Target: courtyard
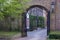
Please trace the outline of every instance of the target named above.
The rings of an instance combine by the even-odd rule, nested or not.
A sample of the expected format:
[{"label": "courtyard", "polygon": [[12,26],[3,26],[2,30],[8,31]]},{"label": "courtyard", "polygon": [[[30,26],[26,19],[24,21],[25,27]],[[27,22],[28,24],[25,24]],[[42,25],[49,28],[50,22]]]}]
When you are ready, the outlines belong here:
[{"label": "courtyard", "polygon": [[19,38],[18,38],[14,40],[47,40],[47,29],[45,28],[43,29],[39,29],[29,32],[27,32],[27,37]]}]

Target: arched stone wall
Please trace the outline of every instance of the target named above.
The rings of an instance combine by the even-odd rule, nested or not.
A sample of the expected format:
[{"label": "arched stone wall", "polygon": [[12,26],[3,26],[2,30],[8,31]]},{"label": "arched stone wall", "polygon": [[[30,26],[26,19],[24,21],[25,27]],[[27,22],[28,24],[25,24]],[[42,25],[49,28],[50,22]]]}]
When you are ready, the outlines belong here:
[{"label": "arched stone wall", "polygon": [[39,5],[34,5],[30,6],[30,7],[26,9],[26,13],[31,9],[35,7],[41,8],[42,9],[46,11],[47,15],[47,33],[50,29],[50,13],[48,9],[43,6]]},{"label": "arched stone wall", "polygon": [[29,6],[36,5],[41,5],[49,10],[50,10],[51,2],[51,0],[30,0],[27,4],[26,2],[27,6],[31,7]]},{"label": "arched stone wall", "polygon": [[35,7],[37,7],[43,9],[48,13],[49,10],[45,7],[41,5],[31,5],[30,7],[25,10],[27,11]]}]

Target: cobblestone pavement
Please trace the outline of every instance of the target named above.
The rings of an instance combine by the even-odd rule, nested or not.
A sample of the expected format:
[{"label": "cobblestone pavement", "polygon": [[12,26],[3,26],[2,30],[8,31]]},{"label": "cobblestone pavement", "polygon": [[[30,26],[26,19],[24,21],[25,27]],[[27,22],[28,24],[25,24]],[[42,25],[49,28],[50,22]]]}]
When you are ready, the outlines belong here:
[{"label": "cobblestone pavement", "polygon": [[27,37],[15,39],[16,40],[47,40],[47,29],[45,28],[46,29],[41,29],[40,31],[40,29],[32,31],[33,32],[27,32],[28,36]]}]

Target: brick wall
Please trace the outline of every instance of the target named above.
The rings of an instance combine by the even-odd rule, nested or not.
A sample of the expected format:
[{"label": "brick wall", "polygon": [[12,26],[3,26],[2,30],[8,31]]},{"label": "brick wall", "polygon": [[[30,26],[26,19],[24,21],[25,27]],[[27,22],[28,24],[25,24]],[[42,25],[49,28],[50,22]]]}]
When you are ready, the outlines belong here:
[{"label": "brick wall", "polygon": [[56,14],[55,12],[56,16],[56,20],[55,18],[56,22],[56,30],[60,30],[60,0],[57,0],[56,4],[57,2],[56,7]]}]

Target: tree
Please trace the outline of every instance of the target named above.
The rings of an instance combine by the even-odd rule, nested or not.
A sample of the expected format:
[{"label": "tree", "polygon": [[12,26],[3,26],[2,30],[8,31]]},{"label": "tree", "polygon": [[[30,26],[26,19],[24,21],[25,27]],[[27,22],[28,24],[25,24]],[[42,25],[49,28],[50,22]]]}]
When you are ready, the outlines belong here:
[{"label": "tree", "polygon": [[[8,30],[11,27],[11,19],[14,20],[14,18],[18,18],[21,17],[20,14],[25,11],[25,8],[26,6],[25,5],[26,2],[28,2],[28,0],[0,0],[0,21],[3,20],[3,26],[5,26],[3,27],[4,28],[4,31],[6,29]],[[2,27],[2,26],[1,27]],[[4,27],[5,27],[5,28]]]},{"label": "tree", "polygon": [[15,17],[15,18],[19,16],[24,10],[25,8],[25,3],[29,0],[0,0],[0,19],[3,19],[5,17]]}]

